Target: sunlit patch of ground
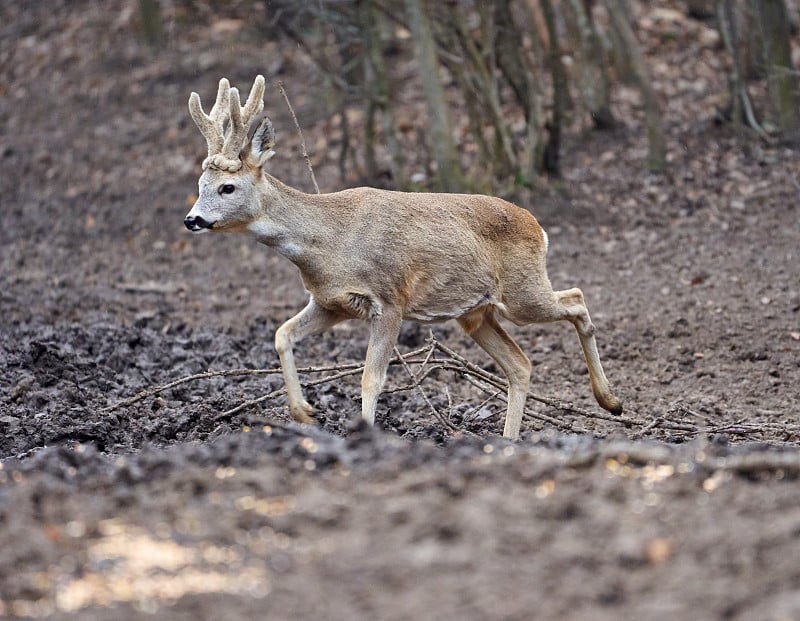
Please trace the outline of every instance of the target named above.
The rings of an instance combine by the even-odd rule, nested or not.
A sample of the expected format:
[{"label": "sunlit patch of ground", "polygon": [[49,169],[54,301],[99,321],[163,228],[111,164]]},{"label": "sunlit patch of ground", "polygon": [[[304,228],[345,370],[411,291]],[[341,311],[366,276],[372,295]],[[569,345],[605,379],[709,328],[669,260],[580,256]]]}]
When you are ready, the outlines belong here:
[{"label": "sunlit patch of ground", "polygon": [[39,576],[40,584],[53,594],[51,598],[34,601],[12,601],[0,606],[0,613],[29,618],[48,615],[54,612],[74,612],[92,606],[109,606],[119,603],[131,603],[143,611],[154,612],[185,595],[206,593],[245,594],[255,597],[265,597],[272,588],[266,568],[247,561],[238,549],[204,543],[180,544],[171,539],[162,539],[141,528],[118,519],[111,519],[99,523],[100,537],[92,541],[87,548],[87,570],[78,576],[67,575],[59,566],[53,566]]}]

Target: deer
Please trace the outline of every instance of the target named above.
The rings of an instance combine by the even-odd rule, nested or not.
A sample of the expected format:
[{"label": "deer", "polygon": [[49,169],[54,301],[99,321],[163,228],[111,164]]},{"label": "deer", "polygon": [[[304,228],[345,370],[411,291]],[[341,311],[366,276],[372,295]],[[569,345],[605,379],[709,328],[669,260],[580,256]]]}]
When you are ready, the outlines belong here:
[{"label": "deer", "polygon": [[429,323],[453,320],[499,365],[507,379],[507,409],[502,436],[518,440],[532,371],[531,361],[498,321],[500,317],[518,325],[566,320],[575,326],[587,365],[592,391],[600,407],[614,414],[622,414],[622,403],[612,392],[600,362],[594,327],[580,288],[554,291],[546,271],[548,236],[531,212],[497,197],[473,194],[400,192],[363,186],[329,193],[307,194],[284,184],[265,170],[265,165],[275,154],[275,130],[266,116],[249,138],[251,127],[264,108],[265,77],[257,76],[243,107],[238,92],[225,77],[220,80],[214,105],[206,115],[197,92],[192,92],[188,103],[191,117],[207,141],[208,156],[203,160],[197,199],[183,223],[192,233],[240,232],[273,249],[296,265],[310,298],[306,306],[277,329],[275,340],[292,420],[313,425],[313,408],[304,397],[293,352],[298,342],[352,318],[369,323],[369,339],[361,382],[362,418],[372,425],[403,320]]}]

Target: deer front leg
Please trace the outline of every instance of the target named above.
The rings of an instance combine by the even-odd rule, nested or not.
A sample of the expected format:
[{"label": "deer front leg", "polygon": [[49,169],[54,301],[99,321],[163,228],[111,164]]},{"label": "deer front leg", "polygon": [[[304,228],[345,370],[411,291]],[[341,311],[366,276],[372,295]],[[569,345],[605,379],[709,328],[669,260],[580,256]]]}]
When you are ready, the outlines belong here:
[{"label": "deer front leg", "polygon": [[312,296],[307,306],[299,313],[290,319],[277,330],[275,336],[275,345],[280,359],[282,371],[285,383],[291,416],[295,420],[302,423],[313,424],[313,407],[304,399],[293,355],[293,345],[305,337],[320,333],[345,319],[343,316],[328,310],[318,305]]},{"label": "deer front leg", "polygon": [[382,390],[386,377],[386,371],[399,335],[402,319],[401,311],[394,309],[385,309],[381,315],[371,320],[371,333],[366,358],[365,367],[362,377],[362,418],[370,424],[374,424],[377,400]]}]

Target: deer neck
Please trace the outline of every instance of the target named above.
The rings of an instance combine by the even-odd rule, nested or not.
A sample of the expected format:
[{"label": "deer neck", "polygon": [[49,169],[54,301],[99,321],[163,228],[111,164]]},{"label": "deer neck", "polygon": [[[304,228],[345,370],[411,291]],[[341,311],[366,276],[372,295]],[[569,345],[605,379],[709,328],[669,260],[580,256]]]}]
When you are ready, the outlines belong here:
[{"label": "deer neck", "polygon": [[300,266],[310,259],[327,251],[326,244],[331,237],[331,218],[329,202],[325,195],[307,194],[295,189],[264,173],[263,189],[258,217],[248,227],[249,233],[261,243],[270,246]]}]

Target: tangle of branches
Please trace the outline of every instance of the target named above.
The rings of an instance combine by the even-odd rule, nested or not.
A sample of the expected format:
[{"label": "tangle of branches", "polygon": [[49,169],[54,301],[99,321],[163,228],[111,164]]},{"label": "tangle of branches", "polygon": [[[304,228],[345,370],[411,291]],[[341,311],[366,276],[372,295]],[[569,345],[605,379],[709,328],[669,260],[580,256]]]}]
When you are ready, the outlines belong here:
[{"label": "tangle of branches", "polygon": [[[800,437],[800,427],[775,423],[736,421],[731,424],[718,424],[681,402],[674,403],[664,412],[648,418],[629,413],[619,417],[597,409],[587,409],[566,401],[532,392],[528,398],[570,416],[561,418],[527,407],[524,411],[528,429],[537,429],[547,425],[566,432],[584,432],[583,426],[573,421],[577,417],[584,420],[597,419],[615,424],[624,429],[632,440],[652,435],[657,428],[686,438],[701,435],[726,434],[732,436],[749,436],[755,434],[770,433],[788,440]],[[425,346],[403,354],[397,350],[389,365],[402,366],[410,377],[408,383],[385,390],[384,394],[411,391],[418,391],[437,422],[450,434],[458,432],[469,433],[468,429],[453,423],[449,412],[443,412],[435,406],[425,391],[426,380],[438,373],[449,373],[477,388],[486,395],[486,399],[471,410],[477,411],[490,402],[505,403],[507,387],[506,380],[477,366],[437,339],[431,334]],[[277,375],[282,372],[279,367],[266,369],[229,369],[192,374],[152,387],[104,408],[104,413],[127,408],[137,403],[187,383],[222,377]],[[298,372],[304,376],[320,376],[304,380],[301,385],[308,387],[334,383],[346,377],[362,373],[365,365],[358,363],[343,363],[335,365],[299,368]],[[216,415],[217,421],[228,421],[238,414],[267,402],[274,402],[285,395],[285,388],[280,388],[246,401]],[[699,419],[706,424],[696,424]]]}]

